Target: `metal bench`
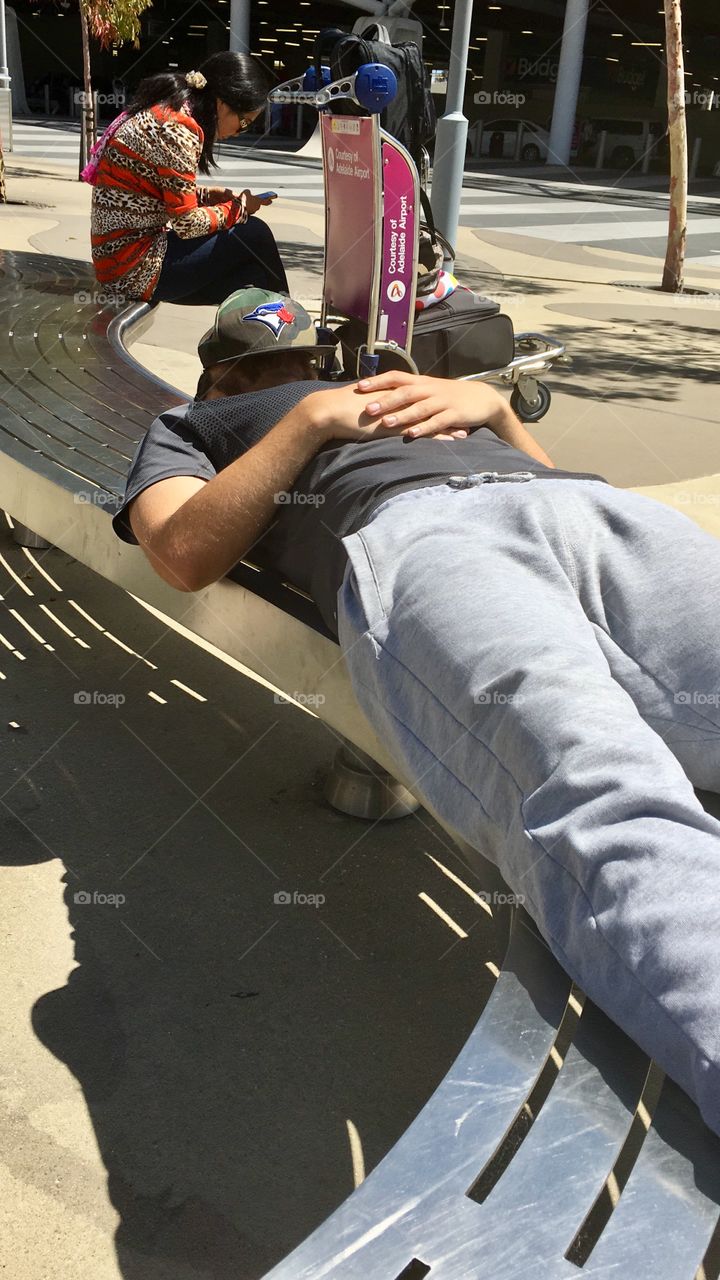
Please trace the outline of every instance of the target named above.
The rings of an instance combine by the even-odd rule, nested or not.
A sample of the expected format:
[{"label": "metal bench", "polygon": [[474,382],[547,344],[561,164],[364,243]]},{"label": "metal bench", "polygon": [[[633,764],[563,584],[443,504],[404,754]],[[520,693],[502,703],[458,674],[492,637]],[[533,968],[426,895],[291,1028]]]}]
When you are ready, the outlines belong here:
[{"label": "metal bench", "polygon": [[[696,1108],[631,1042],[572,986],[522,911],[504,907],[511,941],[492,996],[456,1063],[406,1133],[369,1177],[323,1225],[269,1275],[275,1280],[420,1280],[599,1277],[605,1280],[711,1280],[720,1273],[720,1141],[704,1127]],[[187,630],[214,645],[219,658],[243,668],[280,690],[322,691],[321,717],[379,772],[399,773],[355,702],[338,646],[327,634],[309,598],[249,565],[239,571],[240,581],[222,581],[194,597],[177,593],[155,576],[138,551],[118,542],[109,526],[133,450],[152,417],[183,398],[141,368],[124,347],[149,316],[145,303],[125,310],[92,302],[93,284],[86,264],[0,250],[0,505],[19,523],[174,619]],[[477,852],[457,839],[488,892],[504,888],[496,872]]]}]

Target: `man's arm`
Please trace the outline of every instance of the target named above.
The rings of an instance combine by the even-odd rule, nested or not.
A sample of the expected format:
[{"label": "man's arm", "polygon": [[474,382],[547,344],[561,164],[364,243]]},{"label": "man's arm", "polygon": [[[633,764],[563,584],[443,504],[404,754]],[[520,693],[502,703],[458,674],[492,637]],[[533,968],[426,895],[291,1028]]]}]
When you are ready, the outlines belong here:
[{"label": "man's arm", "polygon": [[197,591],[224,576],[248,551],[277,514],[277,494],[291,489],[298,475],[326,441],[325,417],[314,410],[311,403],[322,397],[310,396],[281,420],[262,440],[208,482],[195,477],[174,477],[149,486],[130,505],[128,515],[133,532],[154,569],[170,585],[184,591]]},{"label": "man's arm", "polygon": [[527,454],[535,460],[554,469],[555,464],[538,443],[519,419],[508,402],[497,392],[499,403],[492,420],[485,424],[492,429],[499,438],[514,448]]}]

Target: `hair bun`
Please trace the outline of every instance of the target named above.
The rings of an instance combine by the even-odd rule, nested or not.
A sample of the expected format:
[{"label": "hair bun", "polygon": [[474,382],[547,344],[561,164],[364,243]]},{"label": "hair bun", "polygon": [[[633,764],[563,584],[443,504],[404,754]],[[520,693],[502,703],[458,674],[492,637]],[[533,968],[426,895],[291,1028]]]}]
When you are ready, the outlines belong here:
[{"label": "hair bun", "polygon": [[205,88],[207,84],[207,80],[203,73],[195,70],[186,73],[185,80],[189,86],[197,90],[201,90]]}]

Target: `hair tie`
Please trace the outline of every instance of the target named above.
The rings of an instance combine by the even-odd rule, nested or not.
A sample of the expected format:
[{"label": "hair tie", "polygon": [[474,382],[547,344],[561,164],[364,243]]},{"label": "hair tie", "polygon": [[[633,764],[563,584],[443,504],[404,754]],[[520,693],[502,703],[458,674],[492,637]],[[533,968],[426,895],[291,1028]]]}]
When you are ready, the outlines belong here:
[{"label": "hair tie", "polygon": [[197,90],[201,90],[205,88],[207,84],[207,80],[203,73],[194,70],[187,73],[185,77],[186,83],[191,87]]}]

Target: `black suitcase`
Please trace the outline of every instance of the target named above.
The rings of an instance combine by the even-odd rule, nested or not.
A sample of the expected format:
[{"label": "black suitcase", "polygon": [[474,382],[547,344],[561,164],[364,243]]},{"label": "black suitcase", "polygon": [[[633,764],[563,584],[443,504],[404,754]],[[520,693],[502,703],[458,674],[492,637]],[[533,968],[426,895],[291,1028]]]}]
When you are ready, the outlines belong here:
[{"label": "black suitcase", "polygon": [[422,311],[416,316],[411,355],[421,373],[439,377],[457,378],[506,367],[514,357],[514,332],[511,319],[500,312],[500,305],[465,288],[459,288],[446,299]]},{"label": "black suitcase", "polygon": [[[411,355],[420,373],[437,377],[458,378],[506,367],[514,357],[514,332],[511,319],[500,311],[499,304],[465,289],[459,289],[451,296],[416,315]],[[357,320],[347,320],[337,328],[336,335],[341,345],[344,369],[348,377],[356,376],[358,349],[367,341],[367,328]],[[406,360],[400,355],[385,351],[379,354],[378,372],[408,368]]]}]

